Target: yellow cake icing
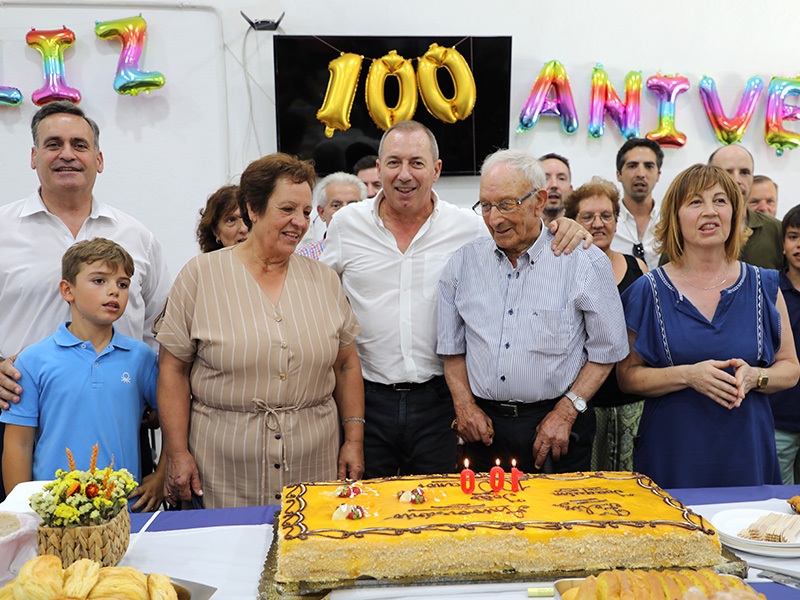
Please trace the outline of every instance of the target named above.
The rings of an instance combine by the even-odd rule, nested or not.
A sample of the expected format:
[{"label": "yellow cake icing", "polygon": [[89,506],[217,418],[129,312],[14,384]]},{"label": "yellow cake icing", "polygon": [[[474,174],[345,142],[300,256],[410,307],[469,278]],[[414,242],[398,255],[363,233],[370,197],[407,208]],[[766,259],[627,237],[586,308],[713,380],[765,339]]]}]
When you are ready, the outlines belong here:
[{"label": "yellow cake icing", "polygon": [[[468,495],[461,491],[459,475],[428,475],[366,480],[354,484],[362,493],[345,499],[335,495],[342,482],[299,484],[285,487],[278,526],[278,581],[329,581],[361,577],[390,578],[426,575],[433,576],[511,571],[524,572],[578,571],[614,568],[689,567],[712,566],[722,561],[717,533],[701,518],[642,475],[627,472],[521,476],[519,492],[511,492],[510,476],[500,492],[492,492],[486,474],[478,474],[475,493]],[[420,504],[399,501],[398,496],[420,487],[425,500]],[[362,518],[346,518],[357,506]]]}]

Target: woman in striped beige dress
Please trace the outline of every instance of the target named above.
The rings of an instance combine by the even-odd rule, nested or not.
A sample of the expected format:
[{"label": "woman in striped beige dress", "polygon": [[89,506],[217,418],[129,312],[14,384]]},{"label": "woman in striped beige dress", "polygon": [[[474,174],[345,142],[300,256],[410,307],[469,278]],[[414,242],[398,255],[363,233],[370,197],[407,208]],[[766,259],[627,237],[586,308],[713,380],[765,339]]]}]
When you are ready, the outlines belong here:
[{"label": "woman in striped beige dress", "polygon": [[[293,253],[308,227],[315,173],[311,164],[286,154],[273,154],[253,162],[240,177],[240,212],[246,216],[251,233],[245,242],[192,258],[177,277],[157,327],[160,346],[158,399],[167,463],[164,494],[170,504],[191,500],[192,493],[202,497],[206,508],[247,506],[279,503],[282,486],[297,482],[361,477],[363,470],[363,382],[354,340],[360,329],[334,271],[320,262]],[[340,443],[340,422],[345,435]]]}]

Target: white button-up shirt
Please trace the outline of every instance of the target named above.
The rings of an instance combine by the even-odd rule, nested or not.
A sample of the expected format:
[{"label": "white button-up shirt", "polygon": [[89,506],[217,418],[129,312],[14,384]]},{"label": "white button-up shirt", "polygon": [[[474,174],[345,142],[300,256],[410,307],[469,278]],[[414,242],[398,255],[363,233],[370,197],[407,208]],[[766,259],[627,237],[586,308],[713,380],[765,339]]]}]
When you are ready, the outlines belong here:
[{"label": "white button-up shirt", "polygon": [[399,251],[395,237],[384,225],[377,211],[384,196],[381,191],[375,198],[346,206],[336,213],[330,223],[321,260],[337,271],[361,327],[361,333],[356,340],[364,378],[379,383],[424,382],[443,373],[443,362],[436,352],[437,331],[436,320],[439,278],[450,256],[465,243],[489,233],[482,219],[471,210],[440,201],[434,192],[434,211],[417,233],[405,253]]},{"label": "white button-up shirt", "polygon": [[114,325],[118,332],[157,347],[151,331],[152,322],[163,307],[171,282],[161,246],[150,231],[134,218],[93,198],[91,212],[75,238],[62,220],[48,211],[37,191],[28,198],[0,207],[0,221],[3,231],[0,241],[0,356],[7,357],[15,354],[23,348],[54,333],[62,323],[70,319],[70,307],[60,296],[61,260],[66,250],[76,242],[101,237],[110,239],[121,245],[133,258],[135,270],[130,286],[129,300],[125,313]]},{"label": "white button-up shirt", "polygon": [[[622,254],[634,255],[633,246],[639,242],[638,228],[636,220],[632,213],[620,201],[620,211],[617,224],[617,229],[611,244],[611,249]],[[654,251],[655,241],[653,229],[660,216],[660,203],[655,202],[650,214],[650,220],[641,241],[644,248],[644,260],[649,270],[653,270],[658,266],[660,255]]]}]

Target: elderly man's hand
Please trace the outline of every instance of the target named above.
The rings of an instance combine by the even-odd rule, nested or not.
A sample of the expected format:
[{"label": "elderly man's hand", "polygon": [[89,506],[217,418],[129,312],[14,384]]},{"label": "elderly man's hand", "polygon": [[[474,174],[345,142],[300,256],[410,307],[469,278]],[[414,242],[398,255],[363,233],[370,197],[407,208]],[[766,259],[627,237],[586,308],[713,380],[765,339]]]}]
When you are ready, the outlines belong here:
[{"label": "elderly man's hand", "polygon": [[19,395],[23,390],[16,381],[21,377],[20,373],[14,366],[17,354],[0,362],[0,409],[7,410],[10,406],[7,402],[19,402]]},{"label": "elderly man's hand", "polygon": [[363,444],[359,442],[346,440],[343,444],[339,452],[338,465],[338,479],[342,480],[347,479],[355,480],[359,479],[363,476],[364,468]]},{"label": "elderly man's hand", "polygon": [[474,402],[468,405],[456,407],[456,430],[459,436],[466,442],[476,442],[481,441],[487,446],[491,445],[493,441],[494,431],[491,419]]},{"label": "elderly man's hand", "polygon": [[585,249],[590,247],[593,241],[593,235],[583,227],[573,220],[565,217],[559,217],[549,224],[549,229],[554,235],[554,239],[551,247],[556,257],[562,253],[568,254],[582,242]]},{"label": "elderly man's hand", "polygon": [[569,399],[562,398],[556,405],[551,412],[547,414],[537,427],[537,436],[533,445],[533,454],[536,468],[541,469],[549,452],[552,452],[553,461],[557,461],[567,453],[572,426],[578,414]]}]

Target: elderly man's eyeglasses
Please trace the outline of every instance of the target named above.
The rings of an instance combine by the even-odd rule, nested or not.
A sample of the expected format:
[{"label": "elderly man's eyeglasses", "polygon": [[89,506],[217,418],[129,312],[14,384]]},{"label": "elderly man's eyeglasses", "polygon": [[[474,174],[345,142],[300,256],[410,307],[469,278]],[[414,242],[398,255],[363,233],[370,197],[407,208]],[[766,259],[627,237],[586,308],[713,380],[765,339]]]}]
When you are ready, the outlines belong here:
[{"label": "elderly man's eyeglasses", "polygon": [[577,215],[576,220],[579,223],[584,226],[588,226],[594,221],[596,217],[600,217],[601,221],[606,224],[610,224],[616,220],[616,218],[613,212],[604,212],[600,213],[581,213]]},{"label": "elderly man's eyeglasses", "polygon": [[539,190],[533,190],[519,200],[505,200],[495,204],[486,202],[477,202],[472,208],[477,213],[484,216],[488,216],[491,212],[492,208],[496,208],[500,214],[509,214],[517,211],[519,206],[527,199],[537,192]]}]

